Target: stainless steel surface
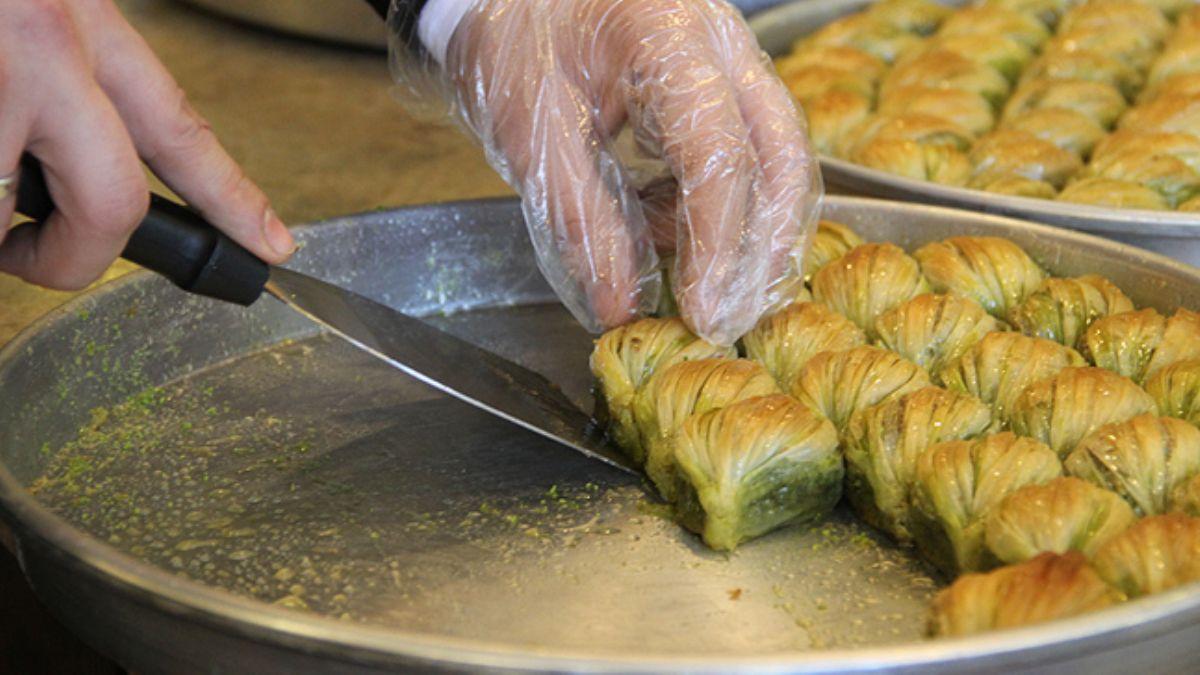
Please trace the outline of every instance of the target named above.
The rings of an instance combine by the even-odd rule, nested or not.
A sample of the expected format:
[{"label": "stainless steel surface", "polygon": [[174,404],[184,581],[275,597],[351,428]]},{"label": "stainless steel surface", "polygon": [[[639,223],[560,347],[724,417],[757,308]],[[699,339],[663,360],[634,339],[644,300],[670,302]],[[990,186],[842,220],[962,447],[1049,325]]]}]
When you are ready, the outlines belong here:
[{"label": "stainless steel surface", "polygon": [[585,455],[639,476],[639,469],[621,453],[604,442],[602,430],[597,430],[590,417],[564,395],[560,388],[541,375],[431,325],[346,290],[291,270],[273,267],[266,292],[352,344],[424,384]]},{"label": "stainless steel surface", "polygon": [[[978,212],[1006,215],[1098,234],[1164,254],[1194,265],[1200,265],[1200,214],[1105,208],[1046,200],[1001,195],[915,180],[860,166],[846,160],[822,156],[821,162],[826,184],[835,191],[900,200],[951,206]],[[764,49],[773,56],[786,53],[794,41],[839,17],[864,8],[874,0],[806,0],[785,4],[754,16],[750,22]],[[949,0],[941,4],[963,5],[965,0]]]},{"label": "stainless steel surface", "polygon": [[232,18],[294,34],[378,49],[387,49],[386,32],[382,22],[372,9],[363,0],[184,0],[190,3]]},{"label": "stainless steel surface", "polygon": [[[961,640],[926,642],[919,639],[934,581],[922,566],[840,512],[825,527],[783,529],[728,555],[712,553],[660,514],[638,481],[430,390],[335,339],[314,335],[310,324],[274,302],[244,310],[183,296],[157,278],[134,274],[53,312],[0,353],[0,511],[12,527],[24,569],[39,595],[74,630],[136,672],[366,672],[403,665],[463,669],[682,671],[695,670],[947,672],[960,669],[1113,672],[1189,672],[1200,636],[1200,593],[1190,587],[1070,621]],[[414,315],[453,311],[430,321],[546,375],[580,406],[589,401],[588,338],[557,303],[539,276],[515,202],[499,200],[367,214],[306,229],[297,268]],[[1101,270],[1142,306],[1200,306],[1200,272],[1146,252],[1071,232],[939,208],[830,197],[825,215],[850,223],[866,236],[911,247],[956,233],[1010,236],[1059,275]],[[27,488],[47,472],[56,478],[32,495]]]}]

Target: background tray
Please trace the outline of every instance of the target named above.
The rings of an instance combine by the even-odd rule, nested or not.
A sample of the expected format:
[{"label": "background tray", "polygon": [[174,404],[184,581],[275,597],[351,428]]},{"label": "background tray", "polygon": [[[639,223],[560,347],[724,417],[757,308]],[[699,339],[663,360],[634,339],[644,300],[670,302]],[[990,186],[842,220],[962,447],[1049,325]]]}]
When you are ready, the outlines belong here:
[{"label": "background tray", "polygon": [[[1009,196],[915,180],[864,167],[842,159],[824,156],[820,160],[827,186],[834,191],[906,201],[951,206],[978,212],[1006,215],[1093,233],[1161,253],[1194,265],[1200,265],[1200,214],[1104,208],[1056,201]],[[774,56],[786,54],[797,39],[844,15],[859,11],[872,4],[873,0],[803,0],[778,6],[753,16],[749,21],[765,51]],[[949,0],[940,3],[955,6],[967,4],[964,0]]]}]

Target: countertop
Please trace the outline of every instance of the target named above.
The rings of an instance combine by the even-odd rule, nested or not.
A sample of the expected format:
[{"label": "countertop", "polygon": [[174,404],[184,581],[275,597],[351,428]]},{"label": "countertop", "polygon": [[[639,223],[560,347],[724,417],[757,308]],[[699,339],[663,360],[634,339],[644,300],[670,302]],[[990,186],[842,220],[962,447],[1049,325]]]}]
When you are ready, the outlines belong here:
[{"label": "countertop", "polygon": [[[285,222],[296,224],[384,207],[512,194],[508,187],[489,169],[478,146],[449,125],[420,121],[410,116],[396,98],[384,54],[319,43],[243,26],[169,0],[116,0],[118,4],[186,91],[194,107],[206,118],[231,154],[267,193]],[[9,340],[21,327],[72,296],[35,288],[0,275],[0,345]],[[129,271],[131,265],[117,264],[108,277]]]}]

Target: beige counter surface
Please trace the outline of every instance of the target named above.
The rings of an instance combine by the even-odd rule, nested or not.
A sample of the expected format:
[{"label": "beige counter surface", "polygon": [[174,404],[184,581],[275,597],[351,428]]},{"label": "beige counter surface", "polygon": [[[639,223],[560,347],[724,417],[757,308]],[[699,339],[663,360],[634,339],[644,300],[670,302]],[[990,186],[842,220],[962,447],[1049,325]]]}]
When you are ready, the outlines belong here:
[{"label": "beige counter surface", "polygon": [[[383,207],[511,194],[508,188],[487,166],[478,147],[450,126],[417,121],[395,100],[384,55],[311,42],[241,26],[169,0],[117,0],[131,22],[139,29],[237,160],[272,199],[279,214],[289,223],[300,223]],[[0,345],[8,341],[20,328],[71,296],[35,288],[0,275]],[[111,277],[131,268],[120,264],[109,273]]]}]

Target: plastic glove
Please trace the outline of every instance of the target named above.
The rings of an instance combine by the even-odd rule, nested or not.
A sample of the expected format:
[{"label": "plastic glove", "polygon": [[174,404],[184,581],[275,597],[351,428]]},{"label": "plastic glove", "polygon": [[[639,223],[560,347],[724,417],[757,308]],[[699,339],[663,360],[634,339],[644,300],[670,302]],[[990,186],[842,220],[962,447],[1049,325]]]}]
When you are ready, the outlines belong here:
[{"label": "plastic glove", "polygon": [[41,228],[20,227],[8,232],[16,200],[11,196],[0,200],[0,270],[45,286],[77,290],[99,277],[118,255],[146,212],[149,193],[139,154],[166,183],[234,239],[271,263],[283,262],[296,246],[263,194],[220,146],[206,122],[192,110],[178,85],[110,0],[0,0],[0,177],[16,170],[22,152],[28,151],[40,159],[57,208]]},{"label": "plastic glove", "polygon": [[[685,321],[699,336],[728,345],[750,329],[764,312],[790,302],[800,282],[800,259],[817,214],[822,188],[802,117],[739,13],[719,0],[475,0],[450,38],[443,60],[406,43],[394,3],[391,20],[393,75],[418,98],[435,93],[481,142],[492,165],[521,196],[527,225],[544,275],[573,314],[591,331],[616,326],[656,307],[659,283],[654,242],[676,253],[675,295]],[[664,222],[647,223],[647,214],[613,148],[613,139],[627,124],[633,127],[640,145],[661,154],[675,180],[674,205]]]}]

